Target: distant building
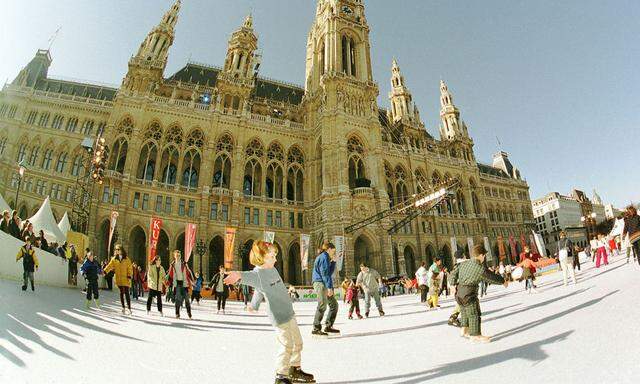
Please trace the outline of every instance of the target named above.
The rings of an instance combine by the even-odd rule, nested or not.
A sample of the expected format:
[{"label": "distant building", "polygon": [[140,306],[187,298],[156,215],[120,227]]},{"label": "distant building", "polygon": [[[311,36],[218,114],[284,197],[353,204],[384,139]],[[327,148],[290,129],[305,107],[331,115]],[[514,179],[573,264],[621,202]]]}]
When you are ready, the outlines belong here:
[{"label": "distant building", "polygon": [[[582,191],[574,189],[570,195],[562,195],[557,192],[550,193],[541,198],[532,201],[532,206],[537,229],[542,236],[547,248],[552,254],[556,251],[555,247],[561,230],[570,230],[572,241],[580,246],[585,246],[587,242],[587,235],[590,231],[588,227],[592,228],[599,222],[607,218],[602,200],[595,190],[593,199],[589,199],[586,194]],[[583,218],[591,217],[595,214],[594,221],[589,225]]]}]

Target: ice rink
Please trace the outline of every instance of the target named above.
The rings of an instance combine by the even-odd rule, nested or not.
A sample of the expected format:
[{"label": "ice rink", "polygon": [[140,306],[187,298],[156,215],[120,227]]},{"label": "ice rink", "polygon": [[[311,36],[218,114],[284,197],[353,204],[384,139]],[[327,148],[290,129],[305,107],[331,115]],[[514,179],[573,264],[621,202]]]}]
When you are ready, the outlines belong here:
[{"label": "ice rink", "polygon": [[[296,303],[295,308],[304,339],[303,369],[314,374],[319,383],[629,383],[640,379],[640,327],[636,324],[639,317],[640,269],[637,264],[626,264],[624,259],[618,257],[608,266],[596,271],[591,261],[583,266],[577,286],[562,287],[559,272],[538,279],[539,294],[526,294],[523,283],[514,283],[507,288],[492,285],[482,301],[484,334],[495,336],[491,344],[476,344],[459,337],[459,330],[445,324],[453,308],[452,297],[442,299],[442,310],[426,311],[415,294],[384,298],[386,317],[379,318],[375,309],[373,318],[347,321],[347,307],[341,303],[336,328],[342,330],[342,337],[328,340],[313,339],[310,334],[315,304]],[[165,304],[165,318],[146,314],[145,301],[134,302],[133,316],[121,316],[115,293],[101,291],[104,310],[86,310],[81,291],[38,286],[35,293],[20,291],[20,282],[0,280],[0,383],[273,383],[275,334],[264,313],[247,314],[238,303],[229,303],[226,315],[216,315],[212,300],[194,307],[194,320],[174,319],[172,305]]]}]

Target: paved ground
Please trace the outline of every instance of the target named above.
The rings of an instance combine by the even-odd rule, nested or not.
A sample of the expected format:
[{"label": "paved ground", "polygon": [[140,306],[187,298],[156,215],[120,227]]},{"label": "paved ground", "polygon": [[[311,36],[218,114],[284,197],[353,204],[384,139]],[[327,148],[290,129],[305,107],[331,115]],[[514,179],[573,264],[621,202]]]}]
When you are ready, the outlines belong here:
[{"label": "paved ground", "polygon": [[[443,310],[427,312],[412,295],[389,298],[384,301],[387,317],[348,322],[345,307],[341,306],[337,326],[344,332],[341,339],[319,340],[309,337],[314,307],[312,303],[296,303],[295,307],[305,342],[303,364],[305,369],[315,374],[319,383],[544,383],[629,383],[640,376],[640,328],[636,323],[640,315],[640,308],[637,304],[640,285],[640,267],[617,260],[604,269],[594,271],[592,263],[585,264],[577,286],[561,287],[559,273],[539,278],[540,293],[530,295],[523,292],[523,284],[513,284],[507,289],[493,285],[482,302],[485,334],[496,336],[491,344],[474,344],[458,336],[458,330],[445,324],[453,305],[451,299],[442,300]],[[20,292],[18,282],[0,280],[0,382],[5,383],[271,383],[273,375],[274,334],[264,313],[248,315],[235,303],[230,304],[230,315],[215,315],[212,301],[195,308],[193,321],[146,315],[142,302],[135,303],[134,317],[122,317],[113,293],[104,294],[105,311],[85,310],[81,292],[40,286],[35,294]]]}]

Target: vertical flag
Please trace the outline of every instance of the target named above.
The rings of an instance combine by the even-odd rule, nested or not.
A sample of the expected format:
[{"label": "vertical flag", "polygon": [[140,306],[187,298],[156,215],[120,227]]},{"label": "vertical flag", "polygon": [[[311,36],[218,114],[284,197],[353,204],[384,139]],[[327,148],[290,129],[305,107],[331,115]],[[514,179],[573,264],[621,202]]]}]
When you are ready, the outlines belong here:
[{"label": "vertical flag", "polygon": [[150,230],[149,253],[149,263],[155,259],[156,255],[159,238],[162,225],[162,219],[153,217],[151,219]]},{"label": "vertical flag", "polygon": [[195,246],[196,236],[196,232],[197,228],[196,224],[191,223],[187,223],[185,230],[185,240],[184,259],[187,263]]},{"label": "vertical flag", "polygon": [[119,213],[116,211],[112,211],[110,217],[110,224],[108,242],[108,248],[107,257],[110,257],[110,249],[112,240],[116,225],[117,217],[118,219]]},{"label": "vertical flag", "polygon": [[503,261],[506,257],[506,251],[503,238],[501,235],[497,237],[498,244],[499,256],[500,261]]},{"label": "vertical flag", "polygon": [[273,244],[275,239],[275,232],[269,231],[264,231],[263,238],[265,242]]},{"label": "vertical flag", "polygon": [[233,267],[233,253],[236,230],[235,228],[228,227],[225,231],[224,254],[224,265],[227,270],[231,270]]},{"label": "vertical flag", "polygon": [[512,234],[509,237],[509,242],[511,249],[512,258],[515,260],[519,260],[519,256],[517,253],[516,241],[515,240]]},{"label": "vertical flag", "polygon": [[300,248],[301,266],[301,270],[304,271],[308,269],[308,255],[310,244],[310,235],[306,234],[301,234],[300,237]]},{"label": "vertical flag", "polygon": [[526,245],[527,245],[526,240],[524,233],[523,232],[520,236],[520,240],[522,249],[523,251]]},{"label": "vertical flag", "polygon": [[452,256],[455,260],[456,256],[457,252],[458,252],[457,241],[455,237],[451,237],[450,239]]},{"label": "vertical flag", "polygon": [[542,255],[540,251],[538,249],[535,239],[535,232],[532,231],[532,234],[529,235],[529,242],[532,254],[533,253]]},{"label": "vertical flag", "polygon": [[485,249],[488,253],[489,258],[495,261],[497,260],[496,255],[493,255],[489,240],[489,238],[488,237],[484,237],[483,240]]},{"label": "vertical flag", "polygon": [[343,267],[344,261],[344,236],[334,236],[334,244],[336,248],[336,254],[337,262],[336,269],[337,271],[341,271]]}]

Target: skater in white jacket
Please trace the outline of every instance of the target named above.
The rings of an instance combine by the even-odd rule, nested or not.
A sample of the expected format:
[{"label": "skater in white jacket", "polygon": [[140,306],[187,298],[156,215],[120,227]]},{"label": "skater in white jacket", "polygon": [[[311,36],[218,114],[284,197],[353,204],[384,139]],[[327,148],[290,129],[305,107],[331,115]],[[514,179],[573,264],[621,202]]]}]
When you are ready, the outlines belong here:
[{"label": "skater in white jacket", "polygon": [[426,262],[422,260],[420,268],[416,271],[415,275],[417,282],[418,286],[420,290],[421,303],[425,303],[427,301],[428,289],[428,272],[426,268]]}]

